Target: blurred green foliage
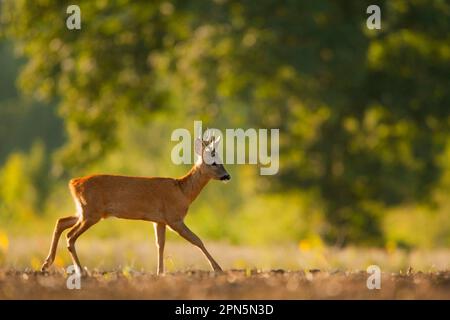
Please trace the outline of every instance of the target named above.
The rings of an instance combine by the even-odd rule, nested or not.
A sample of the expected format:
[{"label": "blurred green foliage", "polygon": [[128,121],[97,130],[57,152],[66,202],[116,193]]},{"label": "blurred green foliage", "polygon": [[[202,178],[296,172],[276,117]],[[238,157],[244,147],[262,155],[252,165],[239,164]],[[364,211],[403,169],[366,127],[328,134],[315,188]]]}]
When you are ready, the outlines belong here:
[{"label": "blurred green foliage", "polygon": [[[450,189],[445,179],[450,169],[448,163],[450,112],[450,4],[443,0],[415,0],[377,1],[382,10],[382,30],[368,30],[365,25],[369,1],[245,1],[223,0],[198,2],[184,1],[77,1],[82,13],[82,31],[68,31],[65,25],[67,2],[8,0],[3,2],[1,10],[2,28],[25,62],[19,81],[20,88],[40,103],[38,107],[20,111],[8,102],[14,89],[10,82],[18,71],[8,64],[0,77],[0,100],[3,173],[1,179],[23,179],[21,186],[37,184],[36,190],[48,190],[36,198],[49,200],[50,188],[38,184],[45,180],[41,172],[48,173],[50,185],[61,189],[61,173],[82,174],[95,170],[148,175],[180,174],[187,169],[170,166],[170,132],[180,126],[191,128],[194,119],[202,119],[209,127],[226,128],[235,127],[280,128],[280,173],[274,177],[260,177],[255,170],[244,167],[232,168],[234,189],[214,185],[194,207],[191,222],[212,238],[254,243],[295,240],[318,236],[332,244],[383,244],[391,241],[408,245],[449,245],[448,200],[440,196]],[[38,118],[34,112],[45,116],[40,124],[54,133],[40,138],[45,142],[46,154],[38,144],[28,154],[12,153],[15,145],[27,151],[35,141]],[[432,225],[429,240],[417,240],[414,234],[421,223],[404,225],[404,221],[427,221]],[[51,111],[55,103],[65,124],[67,139],[53,161],[50,155],[62,141],[58,118]],[[13,206],[25,191],[2,190],[2,206]],[[24,162],[45,157],[39,169],[24,170]],[[10,128],[28,121],[26,136],[22,138]],[[409,220],[404,209],[409,208],[419,218]],[[2,50],[2,63],[8,59]],[[7,121],[8,111],[15,114]],[[243,234],[250,224],[253,229]]]}]

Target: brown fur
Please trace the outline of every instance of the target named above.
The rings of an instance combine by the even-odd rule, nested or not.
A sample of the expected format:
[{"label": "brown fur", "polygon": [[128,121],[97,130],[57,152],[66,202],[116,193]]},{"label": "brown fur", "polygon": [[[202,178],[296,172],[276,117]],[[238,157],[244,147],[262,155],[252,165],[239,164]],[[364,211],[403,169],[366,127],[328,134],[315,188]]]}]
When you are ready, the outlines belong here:
[{"label": "brown fur", "polygon": [[56,224],[49,254],[42,267],[43,272],[54,262],[59,237],[65,229],[72,227],[67,236],[67,245],[75,266],[81,271],[81,266],[75,248],[75,242],[78,237],[92,226],[102,219],[111,216],[126,219],[136,219],[154,222],[158,251],[158,273],[162,273],[164,268],[163,261],[163,255],[165,240],[165,230],[168,226],[194,245],[200,248],[207,258],[214,270],[221,271],[220,267],[208,252],[202,242],[184,223],[184,219],[188,211],[190,204],[194,201],[205,186],[212,179],[229,179],[229,175],[221,164],[209,165],[202,161],[197,164],[184,176],[180,178],[138,177],[115,175],[93,175],[70,180],[69,187],[77,208],[76,215],[59,219]]}]

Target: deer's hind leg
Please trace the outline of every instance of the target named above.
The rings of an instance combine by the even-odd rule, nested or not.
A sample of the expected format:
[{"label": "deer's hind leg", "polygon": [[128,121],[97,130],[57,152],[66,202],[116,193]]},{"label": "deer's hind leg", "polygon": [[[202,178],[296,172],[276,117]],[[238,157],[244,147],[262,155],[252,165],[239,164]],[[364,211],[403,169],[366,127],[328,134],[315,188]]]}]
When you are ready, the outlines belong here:
[{"label": "deer's hind leg", "polygon": [[82,269],[79,259],[76,252],[75,243],[78,237],[99,221],[98,217],[94,219],[92,218],[83,218],[82,220],[78,221],[74,227],[70,230],[66,237],[67,243],[67,247],[71,256],[74,265],[77,271],[81,273]]},{"label": "deer's hind leg", "polygon": [[55,226],[52,238],[52,241],[48,255],[46,259],[41,268],[41,271],[44,271],[51,266],[55,258],[57,248],[60,237],[63,231],[75,225],[79,218],[78,216],[70,216],[58,219]]}]

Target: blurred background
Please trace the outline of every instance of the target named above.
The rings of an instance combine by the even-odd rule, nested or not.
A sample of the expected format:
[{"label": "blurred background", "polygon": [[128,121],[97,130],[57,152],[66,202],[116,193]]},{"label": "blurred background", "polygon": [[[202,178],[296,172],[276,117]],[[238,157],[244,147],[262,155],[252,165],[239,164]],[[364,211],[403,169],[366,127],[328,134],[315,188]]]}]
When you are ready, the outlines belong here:
[{"label": "blurred background", "polygon": [[[280,170],[276,176],[259,176],[259,167],[252,165],[226,165],[233,178],[230,184],[210,183],[190,209],[186,223],[207,242],[228,246],[263,249],[275,247],[302,253],[325,249],[374,248],[380,252],[411,252],[415,250],[439,250],[450,246],[450,5],[446,0],[415,0],[375,1],[381,8],[381,30],[368,30],[366,9],[373,1],[318,0],[314,1],[243,1],[225,0],[203,1],[96,1],[2,0],[0,9],[0,263],[38,266],[46,254],[56,218],[75,212],[66,183],[71,177],[96,173],[107,173],[154,176],[178,176],[186,173],[190,166],[175,166],[169,155],[175,143],[170,140],[170,133],[183,126],[193,132],[193,120],[202,120],[204,127],[227,128],[280,128]],[[102,239],[113,247],[122,241],[143,241],[153,257],[153,231],[150,223],[109,220],[95,226],[80,239]],[[72,3],[81,7],[81,30],[68,30],[66,9]],[[62,265],[70,260],[62,245],[57,260]],[[329,266],[321,255],[309,265]],[[238,259],[227,265],[238,267],[246,263]],[[32,258],[24,252],[32,247]],[[20,260],[14,254],[24,251]]]}]

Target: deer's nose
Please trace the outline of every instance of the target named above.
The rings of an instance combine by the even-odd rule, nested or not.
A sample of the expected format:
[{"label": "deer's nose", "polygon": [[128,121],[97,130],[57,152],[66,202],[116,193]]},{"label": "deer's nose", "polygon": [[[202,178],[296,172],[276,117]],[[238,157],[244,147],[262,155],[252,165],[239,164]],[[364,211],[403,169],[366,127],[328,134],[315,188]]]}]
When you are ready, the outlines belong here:
[{"label": "deer's nose", "polygon": [[232,177],[228,174],[225,175],[220,178],[220,180],[224,181],[225,180],[230,180],[231,178]]}]

